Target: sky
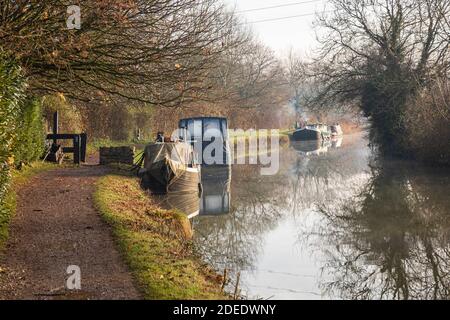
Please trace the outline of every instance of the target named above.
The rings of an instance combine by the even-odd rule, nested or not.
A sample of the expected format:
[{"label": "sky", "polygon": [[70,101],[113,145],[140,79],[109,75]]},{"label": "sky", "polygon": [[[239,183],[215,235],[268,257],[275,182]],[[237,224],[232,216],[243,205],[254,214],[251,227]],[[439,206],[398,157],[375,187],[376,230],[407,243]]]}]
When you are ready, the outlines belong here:
[{"label": "sky", "polygon": [[[234,8],[238,15],[242,17],[252,28],[255,33],[261,41],[270,47],[279,55],[285,56],[291,48],[295,51],[302,55],[307,55],[309,51],[316,46],[315,33],[312,27],[314,19],[313,13],[323,11],[327,0],[227,0],[223,0],[230,8]],[[262,20],[283,18],[299,15],[307,15],[274,21],[269,21],[254,23]],[[274,6],[279,6],[281,7],[261,10],[257,9],[265,8]]]}]

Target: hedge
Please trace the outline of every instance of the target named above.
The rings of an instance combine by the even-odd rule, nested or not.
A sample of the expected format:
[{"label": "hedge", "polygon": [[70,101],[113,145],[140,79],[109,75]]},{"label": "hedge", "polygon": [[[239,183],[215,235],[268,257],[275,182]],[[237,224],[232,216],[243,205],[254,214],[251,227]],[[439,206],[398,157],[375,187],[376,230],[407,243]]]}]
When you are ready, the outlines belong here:
[{"label": "hedge", "polygon": [[41,103],[35,99],[26,99],[22,105],[13,146],[14,163],[16,167],[20,167],[24,164],[28,164],[40,158],[44,152],[45,140],[44,122],[43,121]]},{"label": "hedge", "polygon": [[14,168],[20,168],[23,164],[27,164],[37,159],[42,155],[44,147],[44,131],[42,115],[40,103],[36,100],[26,98],[26,82],[22,75],[19,67],[15,64],[13,60],[5,58],[0,50],[0,229],[8,223],[11,212],[11,208],[7,200],[10,185],[11,171]]}]

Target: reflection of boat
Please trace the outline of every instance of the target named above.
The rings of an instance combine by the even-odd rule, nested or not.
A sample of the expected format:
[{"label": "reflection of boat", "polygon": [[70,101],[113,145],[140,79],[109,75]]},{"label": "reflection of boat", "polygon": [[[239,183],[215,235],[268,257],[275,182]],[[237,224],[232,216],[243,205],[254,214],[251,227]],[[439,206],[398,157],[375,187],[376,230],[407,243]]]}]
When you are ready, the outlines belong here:
[{"label": "reflection of boat", "polygon": [[215,216],[227,214],[230,212],[231,204],[230,187],[231,179],[231,166],[207,166],[202,169],[201,175],[202,177],[202,193],[200,199],[197,193],[170,193],[161,198],[159,205],[166,209],[176,209],[181,211],[186,214],[190,219],[198,215],[207,216]]},{"label": "reflection of boat", "polygon": [[231,176],[231,166],[209,166],[202,168],[202,184],[203,188],[202,197],[200,203],[200,215],[218,215],[227,214],[230,212],[231,202],[230,190]]},{"label": "reflection of boat", "polygon": [[293,132],[291,136],[291,140],[298,141],[324,140],[330,139],[331,135],[331,134],[327,125],[323,124],[309,124],[311,125],[306,125],[306,126]]},{"label": "reflection of boat", "polygon": [[320,155],[328,152],[328,148],[332,146],[332,145],[331,141],[316,140],[314,141],[298,141],[291,143],[291,145],[294,149],[307,156],[316,155]]},{"label": "reflection of boat", "polygon": [[331,141],[333,149],[334,148],[340,148],[342,146],[343,138],[341,137],[333,137]]},{"label": "reflection of boat", "polygon": [[200,166],[194,163],[194,157],[193,150],[190,144],[181,142],[171,143],[163,143],[150,144],[146,147],[144,153],[144,167],[139,173],[141,177],[143,188],[150,189],[153,193],[160,194],[179,192],[194,192],[198,194],[201,188]]}]

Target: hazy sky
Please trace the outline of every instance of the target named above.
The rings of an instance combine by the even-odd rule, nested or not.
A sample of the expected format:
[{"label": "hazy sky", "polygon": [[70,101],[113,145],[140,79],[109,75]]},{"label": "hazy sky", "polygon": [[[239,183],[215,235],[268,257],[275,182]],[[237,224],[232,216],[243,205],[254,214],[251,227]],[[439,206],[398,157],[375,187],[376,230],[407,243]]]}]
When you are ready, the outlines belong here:
[{"label": "hazy sky", "polygon": [[[314,47],[315,43],[315,34],[312,28],[312,24],[314,20],[314,15],[310,15],[274,21],[269,21],[257,23],[252,23],[260,20],[273,19],[299,15],[310,14],[322,11],[327,0],[308,1],[306,0],[222,0],[232,7],[236,6],[236,12],[246,20],[261,40],[266,44],[271,47],[279,54],[285,54],[291,47],[304,54]],[[255,10],[260,8],[271,7],[273,6],[283,6],[278,8],[272,8],[264,10]],[[306,2],[301,4],[296,3]]]}]

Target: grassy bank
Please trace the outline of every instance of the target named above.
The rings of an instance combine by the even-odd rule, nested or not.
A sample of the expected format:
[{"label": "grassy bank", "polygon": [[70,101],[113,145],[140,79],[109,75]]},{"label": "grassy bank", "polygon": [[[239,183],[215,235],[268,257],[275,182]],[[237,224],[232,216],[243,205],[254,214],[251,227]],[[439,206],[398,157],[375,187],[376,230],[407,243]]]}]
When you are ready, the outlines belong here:
[{"label": "grassy bank", "polygon": [[115,238],[125,259],[129,266],[143,293],[145,299],[224,299],[228,298],[221,292],[221,278],[206,266],[194,255],[190,243],[191,231],[189,222],[183,214],[175,212],[163,210],[157,207],[140,187],[138,179],[118,172],[104,177],[98,181],[95,197],[96,205],[105,220],[112,226]]},{"label": "grassy bank", "polygon": [[[258,137],[279,137],[281,138],[288,135],[294,131],[291,129],[277,129],[279,133],[272,133],[270,129],[269,129],[265,131],[260,131],[259,129],[255,129],[254,131]],[[230,139],[239,138],[244,138],[248,139],[250,136],[250,130],[247,130],[243,132],[235,131],[230,130]]]},{"label": "grassy bank", "polygon": [[37,161],[28,166],[23,167],[22,170],[12,170],[12,178],[9,186],[8,191],[4,200],[0,205],[0,249],[1,251],[4,247],[8,238],[9,232],[9,224],[16,211],[16,195],[19,189],[24,185],[34,176],[44,171],[56,168],[54,164],[46,163],[42,163],[41,161]]}]

